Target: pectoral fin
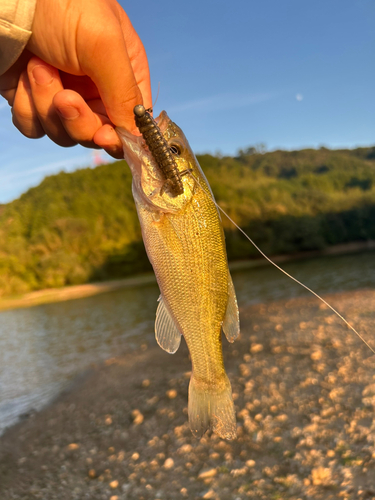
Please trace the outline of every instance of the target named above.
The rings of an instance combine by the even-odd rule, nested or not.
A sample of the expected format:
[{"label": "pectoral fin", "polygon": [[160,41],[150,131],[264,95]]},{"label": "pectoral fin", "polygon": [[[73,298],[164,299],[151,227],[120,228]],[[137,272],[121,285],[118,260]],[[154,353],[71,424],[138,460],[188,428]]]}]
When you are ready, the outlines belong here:
[{"label": "pectoral fin", "polygon": [[223,331],[228,341],[232,343],[239,336],[240,330],[239,318],[239,314],[236,296],[232,280],[232,279],[228,270],[228,301],[227,305],[226,314],[222,326]]},{"label": "pectoral fin", "polygon": [[165,305],[162,297],[160,295],[159,299],[159,303],[156,314],[155,329],[155,334],[156,340],[159,346],[167,352],[173,354],[178,350],[181,340],[181,334],[175,324],[175,322],[171,316]]}]

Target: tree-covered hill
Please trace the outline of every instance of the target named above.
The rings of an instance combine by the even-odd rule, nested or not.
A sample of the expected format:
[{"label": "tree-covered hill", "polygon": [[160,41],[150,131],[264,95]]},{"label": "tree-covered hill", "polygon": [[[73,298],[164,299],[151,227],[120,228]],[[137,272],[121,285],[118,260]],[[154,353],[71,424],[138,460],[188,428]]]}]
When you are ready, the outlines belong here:
[{"label": "tree-covered hill", "polygon": [[[131,192],[131,174],[125,162],[120,161],[91,169],[87,168],[71,173],[61,173],[47,178],[38,186],[29,190],[18,199],[0,207],[0,294],[6,295],[38,289],[121,277],[150,269],[141,238],[141,233]],[[354,150],[309,149],[300,151],[260,153],[254,148],[249,148],[234,157],[199,156],[200,163],[207,176],[218,202],[250,235],[268,254],[290,253],[305,250],[320,249],[333,244],[370,239],[375,239],[375,148],[361,148]],[[255,249],[224,219],[229,259],[248,258],[256,255]]]}]

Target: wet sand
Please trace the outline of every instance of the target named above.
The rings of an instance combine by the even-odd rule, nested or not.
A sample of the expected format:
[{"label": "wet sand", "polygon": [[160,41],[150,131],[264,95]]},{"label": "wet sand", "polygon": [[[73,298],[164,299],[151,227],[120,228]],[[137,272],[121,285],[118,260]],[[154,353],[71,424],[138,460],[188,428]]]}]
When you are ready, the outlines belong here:
[{"label": "wet sand", "polygon": [[[332,312],[312,297],[249,307],[241,311],[242,337],[232,345],[223,341],[226,367],[232,384],[238,423],[238,439],[228,443],[209,432],[200,441],[192,437],[187,423],[187,393],[190,365],[185,345],[173,356],[166,354],[153,343],[116,357],[82,375],[70,390],[41,412],[27,416],[0,438],[0,499],[82,500],[169,499],[216,499],[223,500],[246,499],[375,499],[375,357]],[[375,291],[369,290],[325,296],[370,342],[375,343]]]}]

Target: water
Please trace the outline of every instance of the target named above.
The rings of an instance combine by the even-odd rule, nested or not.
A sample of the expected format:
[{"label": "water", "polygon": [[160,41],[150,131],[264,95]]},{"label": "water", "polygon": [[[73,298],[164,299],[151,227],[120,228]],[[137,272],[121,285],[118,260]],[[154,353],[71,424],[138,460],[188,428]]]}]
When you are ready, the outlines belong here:
[{"label": "water", "polygon": [[[56,396],[72,381],[74,377],[88,368],[109,358],[128,351],[143,341],[153,341],[153,328],[158,295],[157,284],[140,286],[81,299],[8,311],[0,312],[0,433],[24,414],[39,410]],[[327,257],[283,264],[284,269],[320,294],[375,287],[375,252],[355,255]],[[276,269],[268,265],[260,268],[232,272],[240,307],[257,303],[308,295],[308,292],[283,275]]]}]

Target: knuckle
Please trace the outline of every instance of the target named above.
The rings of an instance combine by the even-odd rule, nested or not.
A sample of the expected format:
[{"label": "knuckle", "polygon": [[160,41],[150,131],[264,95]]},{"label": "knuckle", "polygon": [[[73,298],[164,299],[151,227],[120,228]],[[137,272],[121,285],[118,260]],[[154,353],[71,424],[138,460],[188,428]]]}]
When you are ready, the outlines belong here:
[{"label": "knuckle", "polygon": [[34,113],[32,108],[30,104],[28,103],[23,102],[19,99],[17,99],[17,94],[14,100],[12,110],[13,114],[13,117],[16,117],[17,121],[21,123],[26,121],[32,121],[34,116]]},{"label": "knuckle", "polygon": [[33,139],[37,139],[43,137],[45,133],[40,124],[32,121],[28,122],[19,122],[17,115],[13,114],[12,120],[14,125],[19,131],[23,135],[28,138]]},{"label": "knuckle", "polygon": [[27,110],[28,109],[19,109],[14,106],[13,109],[13,116],[17,121],[18,123],[22,123],[29,122],[33,121],[33,114],[32,112]]}]

